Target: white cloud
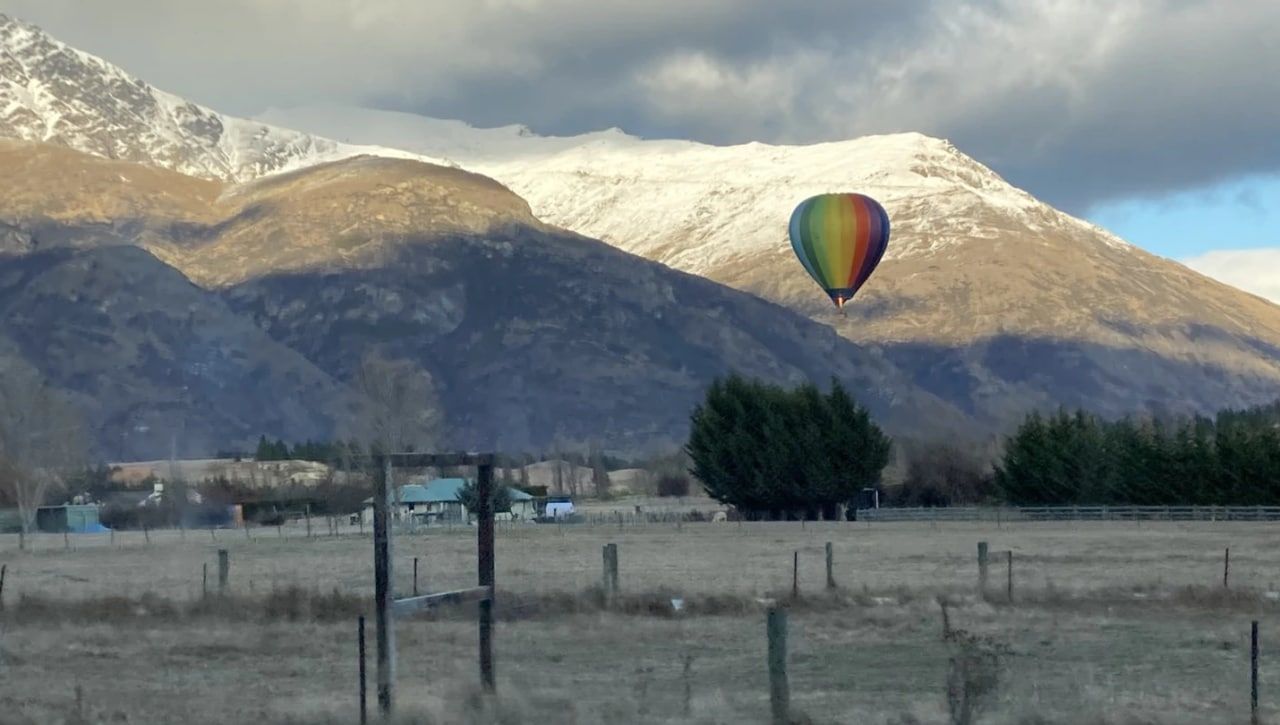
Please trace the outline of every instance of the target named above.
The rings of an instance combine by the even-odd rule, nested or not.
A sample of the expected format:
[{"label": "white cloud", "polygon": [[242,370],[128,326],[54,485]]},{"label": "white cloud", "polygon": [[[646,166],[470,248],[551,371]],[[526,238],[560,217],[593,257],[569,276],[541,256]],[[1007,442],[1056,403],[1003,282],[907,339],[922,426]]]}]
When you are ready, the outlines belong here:
[{"label": "white cloud", "polygon": [[1220,250],[1182,261],[1185,265],[1201,273],[1225,283],[1271,300],[1280,305],[1280,247],[1242,250]]},{"label": "white cloud", "polygon": [[162,0],[6,0],[6,11],[42,24],[57,36],[120,64],[163,88],[245,116],[270,107],[322,104],[366,104],[458,118],[482,125],[525,123],[540,131],[566,133],[615,126],[644,135],[674,135],[708,141],[818,141],[866,133],[912,130],[943,136],[1037,194],[1077,211],[1100,199],[1203,185],[1234,175],[1280,169],[1276,119],[1280,114],[1280,45],[1272,37],[1280,22],[1280,3],[1273,0],[801,0],[471,0],[224,0],[215,4]]}]

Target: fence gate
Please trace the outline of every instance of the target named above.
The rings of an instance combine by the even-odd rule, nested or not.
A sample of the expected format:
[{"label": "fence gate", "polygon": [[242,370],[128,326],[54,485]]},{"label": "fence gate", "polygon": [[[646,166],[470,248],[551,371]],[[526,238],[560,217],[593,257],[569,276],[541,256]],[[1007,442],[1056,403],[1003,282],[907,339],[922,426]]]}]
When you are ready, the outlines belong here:
[{"label": "fence gate", "polygon": [[[376,681],[379,708],[384,717],[393,711],[396,656],[394,628],[395,617],[439,606],[471,602],[478,602],[479,667],[482,686],[489,692],[494,692],[494,666],[492,645],[495,568],[494,549],[494,512],[492,506],[495,455],[491,454],[424,454],[401,453],[375,456],[374,533],[376,652]],[[393,528],[391,519],[392,473],[395,468],[451,467],[474,465],[477,469],[477,564],[478,586],[470,588],[398,599],[394,595],[392,562]]]}]

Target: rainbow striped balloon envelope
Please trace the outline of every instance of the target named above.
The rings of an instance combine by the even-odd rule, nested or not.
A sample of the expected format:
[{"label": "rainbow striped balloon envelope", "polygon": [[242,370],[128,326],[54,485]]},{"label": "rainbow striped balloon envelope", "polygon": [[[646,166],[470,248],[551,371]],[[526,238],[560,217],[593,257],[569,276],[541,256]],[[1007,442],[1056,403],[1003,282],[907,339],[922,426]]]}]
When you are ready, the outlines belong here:
[{"label": "rainbow striped balloon envelope", "polygon": [[794,252],[808,273],[826,292],[838,308],[842,308],[865,283],[879,263],[887,247],[890,233],[889,219],[883,207],[872,198],[856,193],[815,195],[799,204],[791,216],[789,233]]}]

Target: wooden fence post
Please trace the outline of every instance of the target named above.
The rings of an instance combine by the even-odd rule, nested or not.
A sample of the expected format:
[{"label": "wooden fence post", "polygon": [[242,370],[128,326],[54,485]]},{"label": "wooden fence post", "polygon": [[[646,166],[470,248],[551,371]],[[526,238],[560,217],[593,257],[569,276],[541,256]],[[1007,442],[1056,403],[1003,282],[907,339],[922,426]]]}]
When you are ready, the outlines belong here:
[{"label": "wooden fence post", "polygon": [[366,657],[365,616],[361,614],[358,618],[358,667],[359,689],[359,709],[361,725],[367,725],[367,690]]},{"label": "wooden fence post", "polygon": [[208,565],[205,561],[202,565],[202,597],[207,599],[208,595],[207,578],[208,580]]},{"label": "wooden fence post", "polygon": [[312,538],[312,531],[310,509],[310,504],[308,503],[304,505],[304,512],[306,528],[306,534],[307,538]]},{"label": "wooden fence post", "polygon": [[1007,571],[1007,599],[1009,603],[1013,603],[1013,553],[1011,549],[1007,553],[1007,562],[1008,566]]},{"label": "wooden fence post", "polygon": [[768,609],[767,616],[768,663],[770,686],[770,700],[773,725],[789,725],[789,687],[787,671],[787,609],[775,605]]},{"label": "wooden fence post", "polygon": [[389,718],[393,708],[395,645],[392,610],[394,601],[391,580],[392,572],[389,497],[391,463],[388,457],[383,466],[379,466],[375,472],[374,505],[374,550],[376,649],[376,677],[378,705],[382,718]]},{"label": "wooden fence post", "polygon": [[616,543],[608,543],[603,548],[603,588],[606,605],[611,606],[615,603],[619,592],[618,556]]},{"label": "wooden fence post", "polygon": [[0,611],[3,611],[4,607],[4,601],[3,596],[5,579],[7,574],[7,564],[0,565]]},{"label": "wooden fence post", "polygon": [[793,578],[792,599],[798,599],[800,595],[799,593],[798,574],[798,551],[793,552]]},{"label": "wooden fence post", "polygon": [[832,590],[836,588],[836,584],[833,571],[833,546],[832,542],[826,542],[825,547],[826,581],[827,590]]},{"label": "wooden fence post", "polygon": [[225,595],[228,589],[230,564],[229,557],[229,553],[227,549],[218,549],[218,566],[219,588],[219,594]]},{"label": "wooden fence post", "polygon": [[477,473],[478,517],[477,557],[478,561],[478,585],[489,587],[489,596],[480,602],[478,607],[479,657],[481,683],[485,692],[494,693],[495,681],[493,651],[493,609],[496,596],[495,577],[495,545],[494,514],[491,495],[493,487],[493,460],[489,459],[479,464]]},{"label": "wooden fence post", "polygon": [[1230,554],[1230,550],[1228,546],[1224,552],[1223,579],[1223,588],[1229,588],[1229,576]]},{"label": "wooden fence post", "polygon": [[419,557],[413,557],[413,575],[412,586],[413,596],[419,596],[419,580],[418,576],[419,568]]},{"label": "wooden fence post", "polygon": [[1259,721],[1258,707],[1259,695],[1259,626],[1257,619],[1251,622],[1251,725],[1257,725]]},{"label": "wooden fence post", "polygon": [[977,546],[978,565],[979,569],[978,584],[978,591],[980,598],[985,599],[987,590],[988,576],[988,543],[984,541],[980,541]]}]

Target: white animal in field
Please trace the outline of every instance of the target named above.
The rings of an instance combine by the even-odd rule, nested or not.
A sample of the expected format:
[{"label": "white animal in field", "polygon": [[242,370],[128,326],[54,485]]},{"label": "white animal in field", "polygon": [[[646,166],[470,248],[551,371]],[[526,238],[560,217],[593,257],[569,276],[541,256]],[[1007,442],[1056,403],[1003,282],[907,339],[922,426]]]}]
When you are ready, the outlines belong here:
[{"label": "white animal in field", "polygon": [[717,511],[712,514],[711,521],[714,522],[727,522],[727,516],[726,512],[722,511]]}]

